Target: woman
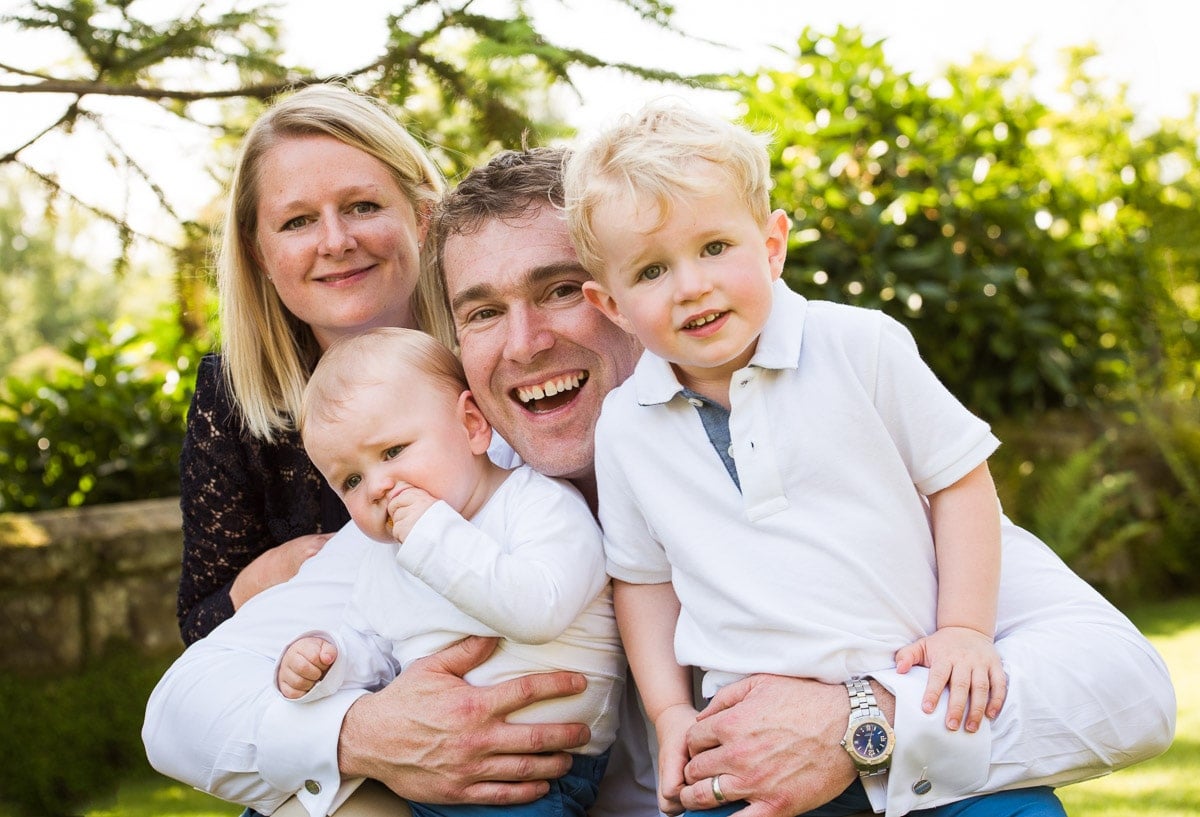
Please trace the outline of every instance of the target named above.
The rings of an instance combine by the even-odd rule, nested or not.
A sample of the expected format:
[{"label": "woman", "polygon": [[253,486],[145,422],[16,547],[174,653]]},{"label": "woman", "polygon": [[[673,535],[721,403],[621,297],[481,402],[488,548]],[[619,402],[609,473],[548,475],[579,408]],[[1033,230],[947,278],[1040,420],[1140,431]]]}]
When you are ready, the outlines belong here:
[{"label": "woman", "polygon": [[452,332],[439,277],[421,274],[419,255],[430,211],[445,187],[442,176],[421,145],[380,104],[343,86],[324,85],[308,87],[274,104],[246,134],[231,186],[218,265],[221,354],[205,356],[199,368],[181,460],[184,549],[178,604],[180,628],[186,644],[203,637],[254,595],[291,577],[349,517],[306,455],[292,422],[309,375],[321,353],[337,337],[381,325],[420,328],[449,343]]}]

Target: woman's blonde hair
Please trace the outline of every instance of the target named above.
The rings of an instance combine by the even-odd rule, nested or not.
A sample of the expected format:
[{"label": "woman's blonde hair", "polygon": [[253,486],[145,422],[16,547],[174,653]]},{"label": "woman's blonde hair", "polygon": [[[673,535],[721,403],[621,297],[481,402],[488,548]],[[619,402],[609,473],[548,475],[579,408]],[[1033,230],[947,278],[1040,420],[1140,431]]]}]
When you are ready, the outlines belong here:
[{"label": "woman's blonde hair", "polygon": [[[447,346],[427,333],[417,330],[394,327],[376,327],[355,335],[338,339],[324,352],[304,390],[297,425],[302,434],[315,421],[333,422],[343,419],[343,407],[364,387],[394,383],[398,394],[409,388],[426,388],[431,384],[445,392],[452,401],[469,388],[461,362]],[[412,382],[415,372],[424,378],[414,386]]]},{"label": "woman's blonde hair", "polygon": [[[756,221],[765,224],[770,213],[770,191],[772,184],[768,149],[769,135],[757,133],[719,117],[697,111],[672,102],[658,101],[646,104],[636,115],[624,115],[615,125],[600,133],[569,157],[562,175],[568,226],[582,265],[595,276],[602,270],[594,224],[595,212],[613,199],[649,197],[659,208],[659,223],[650,227],[656,229],[669,218],[671,204],[682,195],[710,195],[724,185],[730,185]],[[695,172],[700,166],[717,170],[716,177]]]},{"label": "woman's blonde hair", "polygon": [[[420,219],[425,219],[445,189],[444,178],[423,147],[383,104],[339,84],[310,85],[277,101],[254,123],[244,140],[232,180],[217,263],[221,336],[225,380],[241,413],[244,428],[252,435],[271,442],[279,432],[292,428],[299,411],[303,389],[321,353],[311,328],[287,311],[260,266],[254,253],[261,164],[264,155],[284,139],[322,134],[359,149],[386,164]],[[447,343],[452,342],[453,328],[440,278],[423,262],[411,305],[418,327]]]}]

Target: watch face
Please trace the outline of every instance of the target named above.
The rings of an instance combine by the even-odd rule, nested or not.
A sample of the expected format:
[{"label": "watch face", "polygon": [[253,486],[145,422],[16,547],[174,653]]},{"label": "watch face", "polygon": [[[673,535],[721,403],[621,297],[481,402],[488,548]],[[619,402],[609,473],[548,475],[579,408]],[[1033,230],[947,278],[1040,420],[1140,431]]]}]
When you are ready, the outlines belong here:
[{"label": "watch face", "polygon": [[882,726],[876,723],[867,722],[858,726],[853,733],[852,745],[856,753],[867,760],[883,756],[888,746],[888,734]]}]

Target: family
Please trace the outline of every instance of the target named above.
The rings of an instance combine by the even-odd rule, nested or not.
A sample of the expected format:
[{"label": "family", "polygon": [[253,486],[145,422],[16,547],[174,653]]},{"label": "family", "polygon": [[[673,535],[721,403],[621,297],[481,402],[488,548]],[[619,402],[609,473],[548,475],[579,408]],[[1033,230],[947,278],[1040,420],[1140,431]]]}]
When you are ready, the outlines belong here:
[{"label": "family", "polygon": [[181,463],[184,551],[178,615],[187,648],[151,694],[142,735],[157,770],[262,815],[586,814],[613,817],[704,811],[762,817],[857,815],[1064,815],[1054,787],[1104,774],[1163,752],[1174,737],[1175,697],[1164,663],[1133,625],[1035,538],[1002,515],[986,462],[999,443],[928,371],[906,329],[878,312],[803,299],[781,283],[789,219],[771,206],[765,138],[720,118],[672,105],[653,104],[576,148],[504,151],[447,190],[436,166],[385,106],[338,85],[309,87],[279,99],[247,133],[233,180],[218,262],[222,351],[201,361]]}]

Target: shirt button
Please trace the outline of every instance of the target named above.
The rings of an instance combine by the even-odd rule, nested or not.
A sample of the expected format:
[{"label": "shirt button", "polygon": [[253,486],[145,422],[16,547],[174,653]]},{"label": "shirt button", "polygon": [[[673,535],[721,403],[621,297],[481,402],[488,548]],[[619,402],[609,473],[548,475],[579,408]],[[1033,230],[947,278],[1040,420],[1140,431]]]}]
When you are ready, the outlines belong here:
[{"label": "shirt button", "polygon": [[701,408],[703,405],[703,401],[697,398],[687,398],[690,405],[696,408]]},{"label": "shirt button", "polygon": [[727,453],[730,458],[734,458],[734,447],[732,444],[727,448]]},{"label": "shirt button", "polygon": [[304,787],[307,792],[312,795],[319,795],[321,791],[321,786],[319,782],[311,779],[305,781]]}]

